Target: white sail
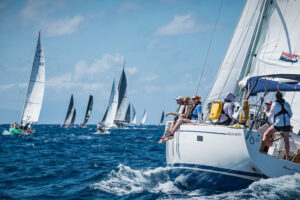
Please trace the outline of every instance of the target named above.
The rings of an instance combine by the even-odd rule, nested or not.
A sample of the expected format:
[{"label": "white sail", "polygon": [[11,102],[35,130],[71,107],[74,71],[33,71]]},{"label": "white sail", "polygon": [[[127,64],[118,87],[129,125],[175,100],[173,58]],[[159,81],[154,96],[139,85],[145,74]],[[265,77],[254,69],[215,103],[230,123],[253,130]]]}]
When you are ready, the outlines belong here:
[{"label": "white sail", "polygon": [[41,43],[40,32],[39,34],[38,41],[37,43],[35,55],[33,64],[29,83],[27,91],[26,98],[21,118],[21,124],[34,123],[38,122],[43,100],[45,85],[45,65],[44,52]]},{"label": "white sail", "polygon": [[[300,1],[274,0],[272,4],[268,4],[268,14],[264,23],[264,29],[263,29],[257,46],[257,50],[253,53],[255,55],[253,63],[251,67],[249,76],[273,74],[300,74],[300,62],[298,61],[299,57],[295,57],[296,60],[291,60],[281,59],[282,54],[283,52],[295,54],[300,54]],[[296,111],[300,106],[300,93],[298,92],[293,93],[289,92],[285,96],[286,101],[290,102],[294,114],[291,120],[292,126],[294,126],[294,132],[298,132],[300,128],[300,113]]]},{"label": "white sail", "polygon": [[249,52],[250,45],[254,38],[253,37],[254,33],[257,29],[258,24],[258,20],[260,16],[261,11],[263,8],[263,0],[252,0],[246,2],[241,16],[238,24],[236,28],[230,44],[228,48],[222,64],[219,70],[212,88],[209,94],[206,99],[204,109],[205,109],[204,113],[206,114],[207,104],[214,101],[218,99],[224,99],[227,92],[234,92],[238,83],[239,79],[242,79],[241,74],[245,60]]},{"label": "white sail", "polygon": [[118,87],[118,94],[119,92],[118,103],[117,112],[115,118],[115,120],[124,121],[125,119],[126,112],[127,110],[127,105],[126,107],[127,101],[127,82],[124,68],[123,66],[123,70],[120,79]]},{"label": "white sail", "polygon": [[134,106],[132,104],[132,119],[131,124],[134,125],[135,125],[137,120],[136,113]]},{"label": "white sail", "polygon": [[147,114],[147,112],[145,108],[142,119],[140,123],[142,125],[144,125],[146,120]]},{"label": "white sail", "polygon": [[115,81],[114,79],[112,86],[111,94],[110,96],[109,103],[107,109],[106,116],[103,122],[105,128],[110,128],[114,125],[113,124],[116,114],[118,103],[118,90],[115,86]]}]

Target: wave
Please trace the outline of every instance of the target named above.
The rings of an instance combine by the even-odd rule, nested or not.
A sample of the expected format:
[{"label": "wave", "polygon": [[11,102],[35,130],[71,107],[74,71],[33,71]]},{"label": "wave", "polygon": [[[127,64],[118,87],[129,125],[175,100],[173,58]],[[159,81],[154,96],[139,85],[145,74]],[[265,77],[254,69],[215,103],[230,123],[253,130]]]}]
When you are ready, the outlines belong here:
[{"label": "wave", "polygon": [[164,194],[166,197],[174,199],[248,199],[296,199],[300,197],[300,174],[285,176],[277,178],[262,179],[251,184],[248,188],[236,191],[222,193],[218,191],[208,191],[203,189],[195,190],[182,190],[176,187],[170,179],[168,175],[169,167],[160,167],[149,170],[136,170],[124,165],[120,164],[119,165],[116,170],[112,170],[104,179],[97,183],[90,185],[91,188],[119,196],[142,193],[146,192],[154,194]]},{"label": "wave", "polygon": [[11,135],[9,131],[5,130],[2,132],[2,135]]},{"label": "wave", "polygon": [[171,191],[178,190],[176,186],[174,186],[168,175],[169,167],[160,167],[153,169],[144,171],[142,170],[135,170],[120,163],[116,170],[112,170],[105,179],[97,183],[92,184],[91,188],[120,196],[124,195],[140,193],[146,191],[152,193],[167,193]]}]

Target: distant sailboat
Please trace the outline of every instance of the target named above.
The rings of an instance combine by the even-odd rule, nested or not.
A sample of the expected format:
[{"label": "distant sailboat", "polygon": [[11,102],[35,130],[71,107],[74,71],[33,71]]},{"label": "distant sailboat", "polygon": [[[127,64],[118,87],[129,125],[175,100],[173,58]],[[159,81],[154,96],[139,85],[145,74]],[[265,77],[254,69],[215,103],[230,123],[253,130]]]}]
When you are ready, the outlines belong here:
[{"label": "distant sailboat", "polygon": [[21,117],[20,127],[16,124],[11,124],[9,132],[12,134],[26,134],[26,132],[31,132],[30,128],[33,123],[37,123],[38,121],[42,105],[44,93],[45,85],[45,65],[44,52],[41,43],[41,37],[39,32],[38,40],[36,48],[34,60],[31,72],[30,79],[26,95],[26,99],[24,105]]},{"label": "distant sailboat", "polygon": [[104,130],[104,131],[113,127],[114,125],[114,121],[117,109],[118,103],[118,90],[115,86],[115,80],[113,80],[112,89],[111,88],[111,93],[108,106],[105,113],[104,117],[103,117],[101,126],[98,126],[98,131],[101,132],[103,132],[100,130]]},{"label": "distant sailboat", "polygon": [[73,95],[71,95],[71,97],[68,109],[66,116],[66,117],[63,124],[60,126],[65,127],[72,127],[74,124],[75,119],[76,115],[76,109],[74,108],[74,104]]},{"label": "distant sailboat", "polygon": [[123,123],[125,120],[126,113],[127,95],[127,83],[125,71],[124,67],[125,65],[125,60],[124,62],[123,70],[122,72],[119,83],[118,88],[118,92],[119,94],[118,99],[118,103],[117,110],[115,118],[115,124],[117,125]]},{"label": "distant sailboat", "polygon": [[144,125],[146,120],[147,114],[147,112],[145,108],[142,119],[140,123],[142,125]]},{"label": "distant sailboat", "polygon": [[164,123],[164,119],[165,115],[163,110],[161,117],[159,125],[163,125]]},{"label": "distant sailboat", "polygon": [[87,123],[92,111],[93,105],[93,96],[91,95],[90,94],[89,99],[86,112],[84,120],[85,121],[81,124],[79,125],[83,128],[86,128],[87,127]]},{"label": "distant sailboat", "polygon": [[132,104],[132,118],[131,125],[135,125],[137,120],[136,113],[134,106]]},{"label": "distant sailboat", "polygon": [[129,105],[128,105],[125,117],[125,122],[126,124],[130,124],[131,114],[131,107],[129,102]]}]

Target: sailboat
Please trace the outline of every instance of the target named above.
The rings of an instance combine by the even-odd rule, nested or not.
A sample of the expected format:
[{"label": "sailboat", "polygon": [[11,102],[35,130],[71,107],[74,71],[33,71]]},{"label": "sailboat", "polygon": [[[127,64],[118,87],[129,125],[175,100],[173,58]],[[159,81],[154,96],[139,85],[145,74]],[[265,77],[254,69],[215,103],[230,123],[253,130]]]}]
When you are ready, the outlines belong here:
[{"label": "sailboat", "polygon": [[159,126],[163,125],[165,116],[165,114],[163,110],[161,117],[159,125],[161,125]]},{"label": "sailboat", "polygon": [[142,119],[140,123],[140,125],[144,125],[146,120],[147,114],[146,108],[143,113],[143,115]]},{"label": "sailboat", "polygon": [[130,124],[133,125],[135,125],[137,120],[136,113],[134,105],[132,105],[132,119]]},{"label": "sailboat", "polygon": [[66,116],[64,122],[61,126],[62,127],[73,127],[74,125],[75,120],[76,116],[76,110],[74,106],[73,94],[72,93],[69,105]]},{"label": "sailboat", "polygon": [[[208,106],[217,99],[224,99],[227,92],[234,92],[239,107],[244,99],[252,103],[250,111],[250,118],[246,121],[246,125],[230,126],[214,125],[209,122],[197,125],[183,124],[175,134],[172,140],[166,141],[166,160],[171,169],[171,176],[175,183],[183,187],[201,188],[208,188],[220,190],[234,190],[247,187],[254,181],[264,178],[293,174],[300,171],[299,164],[284,160],[279,156],[282,149],[279,140],[270,147],[268,154],[261,154],[258,149],[263,132],[256,124],[262,111],[262,106],[268,93],[274,92],[278,87],[285,92],[285,100],[291,104],[294,115],[291,120],[295,132],[297,133],[300,127],[300,115],[298,111],[300,104],[300,94],[297,90],[300,78],[295,80],[300,74],[299,53],[300,42],[299,38],[300,32],[300,14],[300,1],[276,0],[247,0],[231,41],[212,88],[203,106],[205,115],[210,112]],[[290,138],[295,141],[290,145],[292,154],[292,146],[299,147],[299,137],[292,133]],[[282,83],[291,85],[285,87],[281,86]],[[285,75],[292,72],[292,75]]]},{"label": "sailboat", "polygon": [[29,82],[27,90],[26,97],[21,117],[20,125],[15,124],[11,124],[9,131],[12,134],[26,134],[31,133],[31,125],[38,122],[39,117],[42,105],[45,87],[45,65],[44,52],[41,43],[41,34],[39,33],[34,59]]},{"label": "sailboat", "polygon": [[110,97],[109,101],[108,106],[105,113],[101,123],[98,123],[97,131],[101,133],[109,133],[108,130],[113,127],[115,126],[114,123],[115,116],[117,111],[118,101],[118,90],[115,86],[115,80],[113,80],[113,82]]},{"label": "sailboat", "polygon": [[119,92],[118,101],[118,105],[114,123],[119,127],[123,127],[125,126],[124,122],[125,123],[126,110],[127,98],[127,83],[125,71],[125,60],[124,63],[123,68],[119,83],[118,88],[118,94]]},{"label": "sailboat", "polygon": [[91,114],[93,106],[93,96],[91,95],[90,94],[88,103],[87,107],[86,112],[84,119],[84,121],[81,125],[80,123],[80,127],[85,128],[87,127],[87,123]]},{"label": "sailboat", "polygon": [[125,122],[126,124],[130,124],[131,116],[131,107],[129,102],[127,109],[125,117]]}]

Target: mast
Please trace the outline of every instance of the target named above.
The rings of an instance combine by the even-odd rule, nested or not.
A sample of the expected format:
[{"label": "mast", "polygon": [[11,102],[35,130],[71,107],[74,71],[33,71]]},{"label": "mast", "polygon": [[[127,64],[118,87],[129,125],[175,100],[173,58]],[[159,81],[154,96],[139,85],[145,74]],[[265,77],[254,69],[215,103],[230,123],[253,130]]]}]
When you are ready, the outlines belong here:
[{"label": "mast", "polygon": [[36,49],[32,68],[29,82],[26,94],[26,97],[21,117],[21,124],[24,125],[28,123],[37,123],[38,121],[42,105],[44,93],[45,85],[45,65],[44,52],[41,43],[41,35],[39,31],[39,34]]}]

